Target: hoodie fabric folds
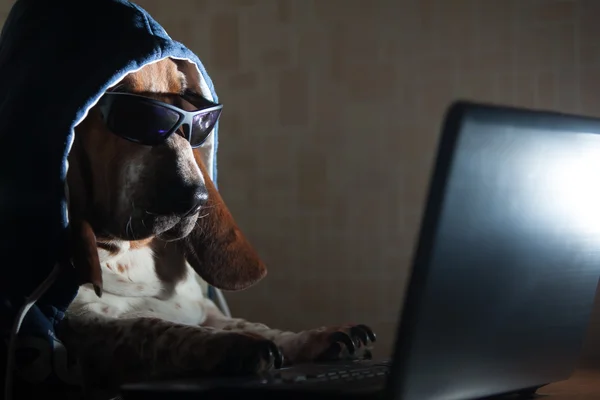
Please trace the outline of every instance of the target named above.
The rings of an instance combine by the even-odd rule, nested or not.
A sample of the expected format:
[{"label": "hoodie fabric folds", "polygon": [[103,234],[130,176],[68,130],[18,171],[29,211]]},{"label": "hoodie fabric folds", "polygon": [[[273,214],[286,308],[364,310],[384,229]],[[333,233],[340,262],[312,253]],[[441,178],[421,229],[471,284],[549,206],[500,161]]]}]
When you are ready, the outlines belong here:
[{"label": "hoodie fabric folds", "polygon": [[[74,129],[105,91],[127,74],[148,64],[168,57],[187,60],[196,65],[200,77],[202,94],[212,101],[218,101],[213,85],[198,57],[183,45],[171,39],[162,27],[142,8],[125,0],[17,0],[4,25],[0,38],[0,247],[3,257],[0,267],[0,328],[4,339],[0,345],[3,373],[9,332],[19,309],[34,290],[50,273],[57,263],[66,265],[57,280],[27,314],[21,327],[17,349],[15,384],[22,383],[56,387],[77,382],[75,366],[54,334],[54,329],[78,291],[74,270],[69,268],[68,217],[66,178],[69,152],[73,141]],[[217,127],[202,149],[213,183],[216,178]]]}]

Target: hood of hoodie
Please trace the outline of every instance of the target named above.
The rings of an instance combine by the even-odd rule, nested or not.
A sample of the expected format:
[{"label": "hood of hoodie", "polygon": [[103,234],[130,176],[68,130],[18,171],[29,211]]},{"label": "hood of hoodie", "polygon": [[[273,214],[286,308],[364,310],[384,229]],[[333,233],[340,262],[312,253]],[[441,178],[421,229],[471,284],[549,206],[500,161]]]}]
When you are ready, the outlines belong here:
[{"label": "hood of hoodie", "polygon": [[[17,0],[8,16],[0,36],[0,220],[0,241],[5,260],[0,267],[0,326],[6,335],[19,308],[36,287],[48,276],[56,264],[69,262],[68,233],[69,228],[67,175],[69,154],[74,136],[74,127],[86,117],[88,111],[99,99],[106,90],[131,72],[168,57],[187,60],[196,66],[203,96],[214,102],[218,101],[212,82],[198,57],[182,44],[171,39],[162,27],[142,8],[125,0],[63,0],[58,2],[39,0]],[[56,282],[28,313],[21,328],[21,336],[40,337],[55,347],[54,327],[76,294],[78,287],[74,270],[65,267]],[[218,124],[201,150],[209,174],[215,183]]]}]

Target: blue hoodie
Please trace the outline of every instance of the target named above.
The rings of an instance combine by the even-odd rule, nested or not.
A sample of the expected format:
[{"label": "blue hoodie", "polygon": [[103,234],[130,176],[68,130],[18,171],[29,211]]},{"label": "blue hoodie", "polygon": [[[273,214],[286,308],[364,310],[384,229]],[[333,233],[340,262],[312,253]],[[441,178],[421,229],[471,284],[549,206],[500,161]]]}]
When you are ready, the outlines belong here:
[{"label": "blue hoodie", "polygon": [[[67,159],[73,141],[74,129],[104,92],[126,74],[152,62],[171,57],[190,60],[196,65],[204,82],[203,95],[217,101],[212,83],[199,59],[186,47],[170,38],[163,28],[140,7],[124,0],[18,0],[8,16],[0,38],[0,235],[3,262],[0,266],[0,327],[5,339],[19,309],[31,293],[51,272],[56,264],[69,265],[68,216],[66,187]],[[79,289],[73,268],[63,268],[56,282],[29,311],[20,330],[20,342],[17,363],[21,373],[15,377],[25,376],[39,384],[53,386],[74,382],[66,371],[73,367],[66,359],[62,346],[54,335],[54,329]],[[215,182],[217,135],[216,127],[207,148],[209,172]],[[2,341],[0,352],[6,352],[6,340]],[[0,370],[4,373],[4,353]]]}]

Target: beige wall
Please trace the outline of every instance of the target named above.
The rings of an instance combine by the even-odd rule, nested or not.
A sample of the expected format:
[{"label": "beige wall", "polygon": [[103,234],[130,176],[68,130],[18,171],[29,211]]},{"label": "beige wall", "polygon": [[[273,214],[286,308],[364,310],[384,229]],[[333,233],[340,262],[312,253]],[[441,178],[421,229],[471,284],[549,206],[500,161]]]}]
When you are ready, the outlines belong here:
[{"label": "beige wall", "polygon": [[[221,127],[221,148],[219,156],[220,188],[234,215],[270,266],[269,276],[259,285],[244,292],[227,295],[234,314],[282,328],[298,329],[330,323],[361,321],[371,324],[380,334],[382,355],[389,351],[418,224],[443,109],[451,99],[458,97],[581,113],[600,116],[600,0],[563,1],[532,0],[138,0],[173,36],[195,50],[205,63],[225,107]],[[598,303],[594,328],[587,354],[600,356],[600,307]]]}]

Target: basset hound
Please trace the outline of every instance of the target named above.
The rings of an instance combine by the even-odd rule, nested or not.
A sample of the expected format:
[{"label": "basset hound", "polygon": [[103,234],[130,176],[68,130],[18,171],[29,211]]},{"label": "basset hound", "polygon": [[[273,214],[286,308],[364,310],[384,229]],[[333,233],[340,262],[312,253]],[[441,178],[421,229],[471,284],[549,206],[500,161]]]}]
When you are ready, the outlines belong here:
[{"label": "basset hound", "polygon": [[59,338],[79,360],[87,389],[113,387],[131,381],[212,374],[250,374],[298,363],[366,356],[375,340],[372,330],[364,325],[344,325],[290,332],[270,328],[264,325],[226,316],[204,294],[205,282],[225,290],[240,290],[256,283],[266,275],[266,268],[235,222],[209,176],[202,153],[202,144],[209,136],[221,112],[221,106],[202,96],[198,75],[187,61],[167,58],[129,74],[105,93],[75,130],[75,140],[69,158],[68,184],[70,221],[73,228],[73,262],[81,277],[82,285],[58,331]]}]

